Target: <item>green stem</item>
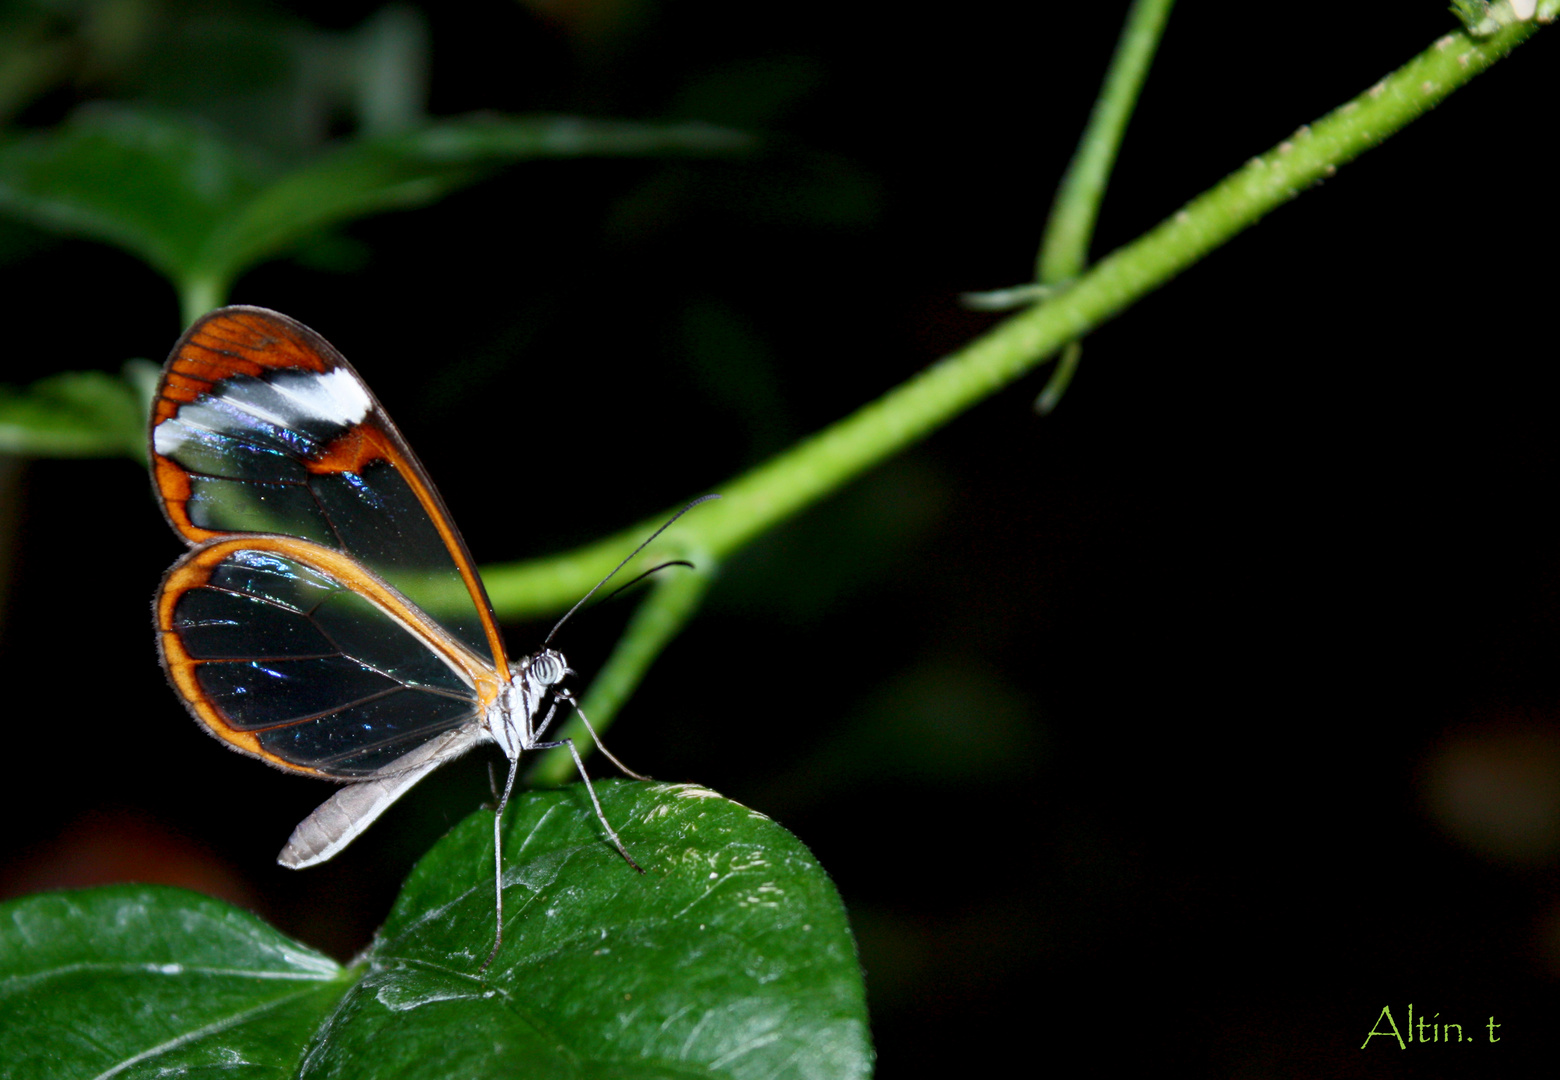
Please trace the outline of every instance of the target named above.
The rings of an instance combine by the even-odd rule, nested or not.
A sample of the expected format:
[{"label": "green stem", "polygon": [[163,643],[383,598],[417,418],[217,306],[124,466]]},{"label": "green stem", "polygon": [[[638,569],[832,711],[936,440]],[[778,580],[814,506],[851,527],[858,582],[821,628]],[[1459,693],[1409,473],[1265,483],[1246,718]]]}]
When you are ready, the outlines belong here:
[{"label": "green stem", "polygon": [[[1016,380],[1068,343],[1090,332],[1272,211],[1420,116],[1532,35],[1537,25],[1527,21],[1477,41],[1459,31],[1446,36],[1372,88],[1242,167],[1140,238],[1106,256],[1057,297],[1008,318],[975,341],[780,456],[718,488],[726,498],[690,513],[663,536],[652,556],[699,548],[723,559],[747,542]],[[560,610],[576,600],[665,516],[578,550],[549,559],[484,568],[484,577],[496,608],[506,620]]]},{"label": "green stem", "polygon": [[186,276],[179,284],[180,303],[183,326],[188,327],[201,316],[225,303],[227,288],[226,283],[215,275]]},{"label": "green stem", "polygon": [[[1079,275],[1086,266],[1091,241],[1106,187],[1123,137],[1159,43],[1174,0],[1136,0],[1130,10],[1108,73],[1088,124],[1056,194],[1036,262],[1036,282],[1044,286],[1057,286]],[[1036,402],[1035,410],[1043,415],[1052,412],[1070,384],[1081,359],[1081,342],[1070,342]]]},{"label": "green stem", "polygon": [[1080,362],[1082,353],[1082,342],[1075,340],[1064,346],[1054,371],[1034,404],[1035,411],[1041,415],[1047,415],[1053,411],[1070,384]]},{"label": "green stem", "polygon": [[[696,566],[692,571],[673,567],[663,571],[650,596],[638,607],[628,627],[582,701],[582,709],[598,732],[605,731],[659,654],[693,617],[716,573],[715,560],[706,553],[690,551],[686,553]],[[564,783],[574,772],[573,761],[566,749],[556,748],[539,758],[529,774],[531,780],[544,786]],[[573,738],[583,758],[595,748],[579,717],[572,717],[562,730],[561,737]]]},{"label": "green stem", "polygon": [[1036,282],[1053,286],[1077,276],[1084,268],[1103,196],[1124,134],[1160,40],[1174,0],[1135,0],[1130,10],[1108,72],[1088,124],[1056,194],[1036,262]]}]

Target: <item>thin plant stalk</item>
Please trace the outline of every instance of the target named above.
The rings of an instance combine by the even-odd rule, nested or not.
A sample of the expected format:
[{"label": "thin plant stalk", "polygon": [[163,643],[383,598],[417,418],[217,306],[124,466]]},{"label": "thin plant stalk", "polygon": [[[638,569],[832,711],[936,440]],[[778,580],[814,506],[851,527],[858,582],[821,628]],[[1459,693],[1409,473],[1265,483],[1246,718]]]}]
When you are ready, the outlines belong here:
[{"label": "thin plant stalk", "polygon": [[[1265,216],[1415,120],[1530,37],[1539,27],[1524,21],[1477,40],[1462,31],[1450,33],[1366,91],[1257,156],[1139,238],[1106,256],[1046,303],[1018,312],[954,353],[775,458],[716,488],[724,497],[675,523],[645,555],[652,559],[701,557],[722,561],[751,540],[927,435],[975,404],[996,393],[1156,289]],[[501,618],[511,619],[559,611],[575,601],[662,519],[663,515],[582,548],[552,558],[483,568],[489,594]],[[660,650],[676,632],[648,637]],[[641,656],[626,672],[642,674],[649,662]],[[692,613],[691,607],[667,624],[679,628]],[[556,776],[556,766],[543,763],[543,775]]]}]

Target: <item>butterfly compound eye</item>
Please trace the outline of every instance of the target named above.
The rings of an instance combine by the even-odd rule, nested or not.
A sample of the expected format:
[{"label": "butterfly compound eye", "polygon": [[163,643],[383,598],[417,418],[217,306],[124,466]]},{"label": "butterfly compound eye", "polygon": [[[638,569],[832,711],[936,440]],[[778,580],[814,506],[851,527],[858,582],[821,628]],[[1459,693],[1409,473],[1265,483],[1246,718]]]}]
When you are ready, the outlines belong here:
[{"label": "butterfly compound eye", "polygon": [[552,650],[546,650],[535,655],[528,666],[527,674],[539,684],[545,686],[550,686],[561,682],[566,673],[566,666],[561,655]]}]

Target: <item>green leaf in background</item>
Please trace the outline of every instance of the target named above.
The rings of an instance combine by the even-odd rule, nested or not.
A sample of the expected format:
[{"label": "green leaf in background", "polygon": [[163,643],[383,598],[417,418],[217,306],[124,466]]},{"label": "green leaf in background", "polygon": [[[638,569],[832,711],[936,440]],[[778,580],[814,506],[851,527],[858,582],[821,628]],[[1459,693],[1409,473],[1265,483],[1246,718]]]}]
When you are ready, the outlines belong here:
[{"label": "green leaf in background", "polygon": [[227,280],[262,259],[282,252],[303,238],[372,213],[428,205],[456,188],[472,183],[504,165],[528,159],[728,152],[743,148],[749,141],[738,133],[697,123],[666,124],[584,120],[564,117],[470,117],[431,124],[409,132],[358,140],[283,176],[229,218],[208,240],[205,274]]},{"label": "green leaf in background", "polygon": [[244,156],[209,128],[173,118],[102,106],[88,106],[76,112],[66,124],[46,132],[10,138],[0,145],[0,208],[33,224],[113,244],[131,252],[179,284],[200,261],[206,240],[218,225],[264,186],[268,174],[261,160]]},{"label": "green leaf in background", "polygon": [[638,875],[605,842],[583,786],[528,794],[512,803],[505,825],[506,942],[492,966],[479,972],[493,936],[492,815],[479,811],[455,828],[416,866],[362,968],[346,970],[219,901],[169,888],[125,886],[28,898],[0,906],[0,1070],[7,1078],[174,1075],[203,1066],[257,1076],[443,1078],[589,1076],[618,1078],[715,1077],[737,1080],[855,1080],[869,1075],[872,1059],[861,976],[843,908],[829,879],[800,842],[767,818],[695,785],[607,782],[597,785],[604,811],[647,872]]},{"label": "green leaf in background", "polygon": [[118,245],[147,262],[177,284],[187,322],[220,302],[242,271],[352,220],[383,211],[423,206],[510,163],[537,158],[725,153],[744,148],[750,140],[738,133],[697,123],[641,123],[556,117],[472,117],[432,123],[412,130],[356,139],[289,171],[270,166],[258,155],[224,140],[214,129],[188,120],[105,106],[85,107],[58,129],[0,142],[0,209],[30,223]]},{"label": "green leaf in background", "polygon": [[203,895],[169,887],[127,885],[29,897],[0,905],[0,1073],[10,1080],[65,1080],[103,1076],[144,1077],[188,1074],[208,1070],[213,1074],[284,1078],[293,1075],[303,1047],[357,974],[288,939],[248,913]]},{"label": "green leaf in background", "polygon": [[148,401],[157,375],[157,367],[144,360],[128,362],[121,378],[94,371],[66,372],[40,380],[20,392],[0,385],[0,452],[45,457],[145,456]]}]

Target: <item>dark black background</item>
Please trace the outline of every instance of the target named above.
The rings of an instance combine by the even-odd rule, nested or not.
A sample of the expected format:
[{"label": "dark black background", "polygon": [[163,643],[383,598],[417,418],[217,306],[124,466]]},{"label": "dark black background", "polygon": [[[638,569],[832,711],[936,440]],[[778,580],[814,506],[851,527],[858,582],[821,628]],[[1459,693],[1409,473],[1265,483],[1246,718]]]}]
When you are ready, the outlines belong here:
[{"label": "dark black background", "polygon": [[[1553,41],[1551,29],[1406,130],[1089,337],[1078,379],[1054,416],[1032,413],[1039,372],[734,558],[700,617],[663,657],[612,732],[616,753],[653,776],[705,783],[776,817],[810,845],[837,881],[859,935],[883,1077],[1022,1063],[1036,1074],[1403,1077],[1539,1075],[1560,1006],[1560,562],[1555,547]],[[513,170],[425,211],[372,218],[346,231],[363,258],[351,273],[273,262],[244,277],[231,299],[285,310],[328,336],[369,379],[438,481],[481,562],[559,551],[700,493],[889,388],[995,321],[960,308],[957,293],[1025,280],[1046,211],[1113,48],[1122,6],[970,4],[919,12],[883,5],[669,3],[532,10],[494,1],[428,7],[432,113],[557,111],[637,118],[692,113],[765,132],[769,150],[741,163],[552,162]],[[21,475],[0,670],[7,691],[4,880],[8,892],[129,877],[179,881],[232,897],[341,958],[364,945],[416,855],[487,796],[482,762],[465,762],[427,783],[333,864],[297,875],[271,862],[290,829],[329,789],[225,752],[191,725],[158,672],[147,609],[161,571],[180,552],[131,462],[32,462]],[[1454,27],[1438,3],[1335,6],[1185,4],[1174,14],[1105,202],[1095,254],[1129,240],[1250,157],[1355,94]],[[41,242],[0,268],[10,382],[163,354],[180,331],[172,290],[127,255],[79,241]],[[1478,1042],[1359,1048],[1383,1005],[1461,1021]],[[629,607],[582,618],[566,645],[575,668],[599,666]],[[376,6],[297,4],[259,11],[345,32]],[[150,93],[130,77],[40,101],[20,122],[44,126],[93,93]],[[528,649],[542,630],[516,625],[510,642]]]}]

